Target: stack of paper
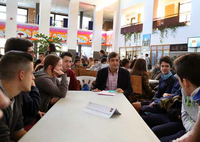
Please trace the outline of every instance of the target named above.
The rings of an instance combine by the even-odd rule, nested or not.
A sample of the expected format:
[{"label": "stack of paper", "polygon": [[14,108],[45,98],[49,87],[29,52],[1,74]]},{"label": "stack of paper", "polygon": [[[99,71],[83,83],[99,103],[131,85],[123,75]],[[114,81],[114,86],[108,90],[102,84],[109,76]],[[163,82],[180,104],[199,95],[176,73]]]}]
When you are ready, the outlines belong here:
[{"label": "stack of paper", "polygon": [[114,96],[118,93],[115,91],[102,91],[97,93],[99,94],[97,95],[105,95],[110,96]]}]

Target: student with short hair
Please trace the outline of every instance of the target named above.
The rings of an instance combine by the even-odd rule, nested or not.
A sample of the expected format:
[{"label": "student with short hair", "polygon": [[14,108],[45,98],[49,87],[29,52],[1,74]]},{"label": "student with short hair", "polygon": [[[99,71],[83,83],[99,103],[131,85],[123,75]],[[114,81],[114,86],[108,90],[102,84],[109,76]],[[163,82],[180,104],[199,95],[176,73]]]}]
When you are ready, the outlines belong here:
[{"label": "student with short hair", "polygon": [[37,66],[38,65],[43,62],[44,58],[44,53],[39,53],[39,59],[37,60],[36,61],[34,65],[34,70]]},{"label": "student with short hair", "polygon": [[[176,80],[177,80],[172,74],[170,70],[172,66],[172,62],[169,56],[165,56],[160,58],[160,63],[162,75],[159,81],[159,85],[158,92],[157,90],[151,102],[137,102],[132,104],[135,108],[135,109],[139,111],[141,110],[145,112],[146,111],[150,111],[154,112],[155,111],[152,107],[154,104],[154,100],[156,100],[162,97],[163,97],[164,92],[165,93],[171,93],[171,91]],[[157,109],[156,110],[157,112]]]},{"label": "student with short hair", "polygon": [[62,58],[62,62],[63,72],[67,74],[67,77],[70,77],[70,80],[68,89],[71,90],[78,90],[78,83],[77,81],[75,72],[72,70],[71,71],[72,58],[72,54],[69,52],[63,52],[60,57]]},{"label": "student with short hair", "polygon": [[115,52],[111,52],[108,57],[109,67],[105,68],[102,69],[98,71],[97,77],[96,79],[96,83],[94,87],[95,90],[93,91],[110,90],[115,90],[120,93],[123,93],[129,100],[129,95],[131,95],[132,91],[132,86],[130,78],[130,73],[126,70],[119,67],[119,55]]},{"label": "student with short hair", "polygon": [[[31,92],[21,92],[23,99],[23,105],[22,110],[24,118],[24,126],[26,126],[32,124],[38,114],[40,115],[40,118],[43,114],[43,113],[39,111],[40,101],[41,100],[39,91],[35,84],[34,80],[32,80]],[[33,43],[26,39],[20,38],[10,38],[9,40],[8,38],[5,44],[5,53],[12,50],[21,51],[27,52],[28,53],[34,58],[35,56],[33,48]]]},{"label": "student with short hair", "polygon": [[[200,54],[190,53],[192,54],[188,54],[181,56],[175,60],[175,65],[177,72],[178,77],[180,84],[184,91],[187,96],[187,99],[186,106],[188,101],[192,102],[197,105],[198,105],[198,120],[196,124],[193,123],[195,123],[194,118],[195,117],[191,116],[191,111],[188,113],[190,113],[189,116],[185,117],[183,116],[187,114],[183,114],[182,112],[182,120],[186,130],[188,130],[186,134],[180,138],[173,142],[198,142],[200,139],[200,126],[200,101],[200,68],[199,64],[200,60]],[[193,128],[189,130],[188,128],[194,125],[194,127]],[[196,115],[197,117],[197,112]]]},{"label": "student with short hair", "polygon": [[75,68],[80,68],[81,60],[80,59],[76,59],[74,63],[74,67],[73,65],[72,69]]},{"label": "student with short hair", "polygon": [[122,68],[126,69],[127,71],[130,67],[130,61],[129,60],[125,58],[125,60],[124,58],[121,62]]},{"label": "student with short hair", "polygon": [[10,51],[4,55],[0,62],[0,77],[1,75],[0,87],[1,91],[5,93],[9,98],[11,101],[10,105],[7,108],[3,109],[3,117],[0,121],[0,141],[8,141],[12,140],[17,141],[27,132],[23,129],[23,125],[22,106],[23,102],[22,97],[20,93],[21,91],[25,91],[27,92],[31,91],[31,85],[32,81],[36,78],[33,75],[33,66],[32,57],[30,54],[20,51]]},{"label": "student with short hair", "polygon": [[[41,99],[40,110],[44,112],[47,112],[60,98],[64,98],[66,96],[68,88],[67,76],[66,75],[62,70],[62,59],[56,55],[50,54],[45,57],[44,64],[42,69],[35,73],[35,83],[39,90],[41,95]],[[59,76],[61,77],[61,81],[59,83],[59,80],[55,77],[57,77]]]}]

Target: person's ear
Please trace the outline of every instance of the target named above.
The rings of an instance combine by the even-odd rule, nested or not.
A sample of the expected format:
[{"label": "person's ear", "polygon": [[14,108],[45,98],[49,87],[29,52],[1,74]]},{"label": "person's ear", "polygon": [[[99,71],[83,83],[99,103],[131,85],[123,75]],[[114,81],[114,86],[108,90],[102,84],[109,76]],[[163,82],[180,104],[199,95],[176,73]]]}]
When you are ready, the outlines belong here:
[{"label": "person's ear", "polygon": [[48,67],[49,70],[52,70],[52,66],[50,64]]},{"label": "person's ear", "polygon": [[18,74],[19,80],[22,81],[23,80],[25,76],[25,72],[24,71],[20,71]]},{"label": "person's ear", "polygon": [[190,81],[189,83],[188,79],[183,78],[183,83],[186,88],[188,88],[190,85]]}]

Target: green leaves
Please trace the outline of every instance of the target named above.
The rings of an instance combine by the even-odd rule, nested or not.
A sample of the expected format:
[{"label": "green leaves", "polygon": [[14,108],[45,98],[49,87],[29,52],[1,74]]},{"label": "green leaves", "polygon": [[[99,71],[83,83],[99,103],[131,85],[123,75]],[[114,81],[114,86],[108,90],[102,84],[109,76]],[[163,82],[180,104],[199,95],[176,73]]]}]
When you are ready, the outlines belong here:
[{"label": "green leaves", "polygon": [[59,48],[59,53],[61,48],[62,48],[61,45],[62,45],[61,42],[62,40],[57,37],[49,37],[41,33],[40,34],[36,34],[35,37],[39,39],[36,40],[32,42],[34,43],[38,43],[39,46],[38,51],[39,52],[45,53],[43,52],[47,51],[48,46],[51,44],[55,44],[56,47]]}]

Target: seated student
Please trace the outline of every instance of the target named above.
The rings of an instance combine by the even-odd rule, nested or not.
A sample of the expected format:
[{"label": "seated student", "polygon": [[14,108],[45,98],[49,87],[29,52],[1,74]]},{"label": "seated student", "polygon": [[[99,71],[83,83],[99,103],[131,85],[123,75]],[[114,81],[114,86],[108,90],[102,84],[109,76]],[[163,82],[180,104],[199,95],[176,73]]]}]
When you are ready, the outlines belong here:
[{"label": "seated student", "polygon": [[5,95],[0,89],[0,119],[2,118],[3,114],[2,110],[1,109],[3,109],[7,107],[8,105],[9,107],[10,102],[9,98],[6,96]]},{"label": "seated student", "polygon": [[148,73],[147,75],[146,61],[143,59],[137,59],[137,61],[136,61],[134,66],[130,73],[132,74],[130,75],[134,75],[141,76],[142,78],[142,94],[135,94],[134,92],[134,95],[132,97],[132,101],[134,102],[138,101],[142,99],[150,99],[155,95],[155,91],[150,88],[149,84]]},{"label": "seated student", "polygon": [[91,56],[89,59],[89,63],[87,67],[90,68],[93,64],[94,66],[94,60]]},{"label": "seated student", "polygon": [[[62,59],[56,55],[51,54],[46,56],[44,62],[44,66],[42,69],[35,73],[35,83],[39,90],[41,95],[41,99],[40,110],[44,112],[47,112],[49,108],[59,100],[59,98],[63,98],[66,96],[68,88],[67,77],[65,73],[61,71],[62,67]],[[61,82],[59,82],[59,80],[55,77],[59,77],[57,76],[61,76]]]},{"label": "seated student", "polygon": [[123,59],[121,62],[122,68],[125,68],[123,69],[129,70],[130,66],[130,61],[127,59]]},{"label": "seated student", "polygon": [[146,111],[147,108],[149,111],[149,106],[152,106],[154,102],[153,101],[162,97],[164,93],[171,93],[172,88],[176,80],[176,79],[172,74],[170,71],[170,69],[172,66],[172,62],[170,58],[171,57],[165,56],[160,58],[160,63],[162,75],[159,81],[159,88],[157,92],[156,90],[156,92],[153,98],[152,97],[152,102],[141,102],[143,103],[139,102],[131,104],[135,107],[136,110],[140,111],[141,108],[143,110],[141,111]]},{"label": "seated student", "polygon": [[71,68],[72,60],[72,54],[69,52],[63,52],[60,57],[62,58],[62,62],[63,72],[67,74],[67,77],[70,77],[70,80],[68,90],[78,90],[78,83],[76,77],[76,75],[74,71],[69,68]]},{"label": "seated student", "polygon": [[107,58],[107,56],[104,50],[100,50],[99,53],[99,54],[102,60],[102,58]]},{"label": "seated student", "polygon": [[[200,103],[200,72],[199,74],[200,70],[199,64],[200,60],[200,55],[198,54],[190,53],[192,54],[188,54],[181,56],[175,60],[175,65],[177,72],[178,78],[181,86],[188,97],[188,101],[190,101],[197,105],[199,109]],[[198,115],[198,119],[197,124],[193,124],[195,123],[194,118],[193,116],[194,112],[190,110],[189,112],[189,116],[188,117],[184,119],[182,117],[183,124],[185,123],[187,132],[184,136],[180,138],[173,142],[198,142],[200,139],[200,129],[199,124],[200,118]],[[194,125],[195,126],[191,129],[187,129],[188,128],[192,128],[190,127]],[[197,110],[200,112],[200,109]],[[197,112],[196,115],[197,117]],[[184,115],[183,113],[182,116]]]},{"label": "seated student", "polygon": [[109,67],[99,70],[97,75],[96,82],[94,88],[95,90],[93,91],[110,90],[115,90],[120,93],[124,93],[124,94],[129,100],[129,95],[133,94],[132,93],[132,87],[130,77],[130,73],[126,70],[119,67],[119,55],[115,52],[111,52],[108,57]]},{"label": "seated student", "polygon": [[34,68],[36,68],[36,66],[40,64],[42,61],[43,63],[44,57],[44,53],[39,53],[39,59],[37,60],[36,61],[34,65]]},{"label": "seated student", "polygon": [[[23,99],[23,106],[22,110],[24,118],[23,120],[24,122],[24,126],[28,126],[28,125],[32,124],[38,114],[41,115],[38,117],[43,117],[41,116],[45,114],[44,113],[39,111],[40,101],[41,100],[39,91],[35,84],[34,80],[32,80],[31,92],[21,92]],[[29,40],[21,38],[11,38],[7,40],[5,44],[5,53],[12,50],[21,51],[27,52],[28,53],[34,58],[35,56],[33,48],[33,42],[32,44]]]},{"label": "seated student", "polygon": [[74,67],[73,65],[72,69],[75,68],[80,68],[80,62],[81,64],[80,59],[76,59],[74,63]]},{"label": "seated student", "polygon": [[0,141],[3,142],[12,140],[17,141],[27,132],[23,129],[23,127],[22,104],[23,104],[22,99],[22,97],[20,93],[21,91],[25,91],[27,92],[31,91],[31,82],[35,79],[33,75],[33,67],[32,56],[29,54],[24,52],[18,51],[10,51],[4,55],[0,62],[0,76],[1,74],[0,88],[8,97],[11,101],[10,105],[7,108],[3,109],[3,118],[0,119]]},{"label": "seated student", "polygon": [[[101,63],[96,63],[89,68],[89,70],[94,70],[98,71],[103,67],[107,67],[110,65],[106,64],[107,62],[107,58],[102,58],[101,61]],[[96,60],[96,59],[95,58],[95,60]]]}]

